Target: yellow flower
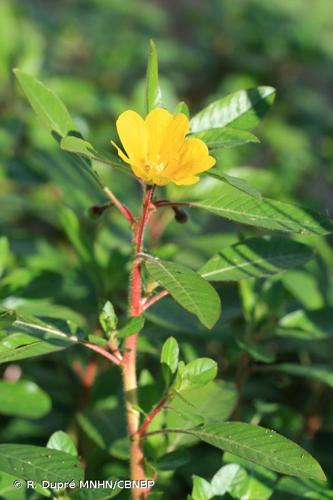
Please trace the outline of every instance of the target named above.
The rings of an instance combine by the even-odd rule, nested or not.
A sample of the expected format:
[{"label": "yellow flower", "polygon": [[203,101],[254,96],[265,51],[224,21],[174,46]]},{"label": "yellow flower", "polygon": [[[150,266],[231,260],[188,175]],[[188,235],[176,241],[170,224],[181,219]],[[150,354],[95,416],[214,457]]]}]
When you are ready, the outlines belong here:
[{"label": "yellow flower", "polygon": [[135,175],[148,183],[159,185],[174,183],[178,185],[191,185],[199,181],[198,174],[207,170],[214,166],[217,161],[209,153],[206,144],[198,138],[185,138],[189,130],[189,119],[182,113],[173,115],[163,108],[156,108],[148,114],[145,120],[136,112],[129,110],[122,113],[116,123],[117,131],[126,154],[116,145],[112,143],[117,149],[121,159],[130,165]]}]

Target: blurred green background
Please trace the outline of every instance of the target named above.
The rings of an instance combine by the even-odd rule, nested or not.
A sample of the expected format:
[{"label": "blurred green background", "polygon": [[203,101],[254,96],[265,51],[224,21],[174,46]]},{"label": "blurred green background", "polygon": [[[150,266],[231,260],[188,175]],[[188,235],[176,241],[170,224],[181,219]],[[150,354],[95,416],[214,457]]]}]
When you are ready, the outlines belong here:
[{"label": "blurred green background", "polygon": [[[267,196],[310,206],[332,215],[333,181],[333,21],[331,0],[166,0],[162,1],[115,0],[0,0],[0,236],[0,244],[1,304],[34,315],[41,315],[60,322],[68,319],[83,329],[97,330],[97,308],[110,297],[122,311],[125,305],[130,250],[128,229],[114,212],[105,214],[100,222],[88,218],[88,207],[104,200],[98,188],[77,163],[60,151],[57,144],[37,120],[14,79],[12,68],[16,67],[37,76],[63,99],[85,137],[100,149],[113,152],[110,140],[115,138],[115,118],[128,107],[143,113],[144,81],[149,37],[154,39],[158,47],[164,103],[172,110],[179,100],[185,100],[192,113],[219,96],[257,85],[271,85],[277,89],[277,101],[256,132],[261,142],[220,153],[218,167],[245,178]],[[319,256],[303,271],[293,271],[280,280],[266,280],[252,295],[258,306],[257,317],[269,333],[268,346],[279,360],[309,365],[313,362],[327,367],[321,382],[274,374],[263,377],[256,375],[246,384],[245,403],[239,416],[243,419],[259,421],[298,441],[314,453],[328,474],[332,476],[333,458],[332,352],[333,254],[330,243],[317,238],[307,238]],[[1,440],[44,444],[50,434],[60,428],[71,431],[88,463],[90,477],[126,474],[126,466],[118,449],[101,453],[82,416],[78,430],[73,422],[79,407],[80,383],[72,368],[74,362],[87,363],[87,353],[68,352],[20,363],[24,378],[33,380],[51,395],[54,409],[46,418],[32,421],[15,416],[2,417]],[[208,354],[219,358],[222,378],[234,380],[240,355],[232,337],[245,329],[242,309],[247,291],[224,285],[220,289],[225,304],[223,325],[210,337],[177,308],[181,327],[166,322],[173,316],[157,309],[140,348],[151,373],[143,372],[144,385],[153,384],[149,376],[157,371],[160,341],[174,331],[179,333],[185,358]],[[178,226],[165,212],[166,235],[163,240],[149,238],[159,254],[198,267],[213,251],[251,231],[196,214],[186,226]],[[164,479],[166,491],[183,499],[191,488],[191,474],[195,473],[210,478],[221,463],[220,453],[202,446],[191,451],[194,458],[171,479],[167,472]],[[308,337],[275,338],[277,321],[294,311],[326,311],[328,316],[318,313]],[[135,208],[139,193],[132,181],[99,164],[98,171],[115,192]],[[119,393],[119,377],[103,364],[92,393],[92,405]],[[77,241],[76,220],[80,221],[84,248]],[[315,329],[325,332],[322,342],[316,342]],[[9,379],[8,365],[2,365],[3,377]],[[192,194],[210,188],[203,182]],[[181,190],[170,189],[168,194],[181,197]],[[154,401],[154,392],[147,400]]]}]

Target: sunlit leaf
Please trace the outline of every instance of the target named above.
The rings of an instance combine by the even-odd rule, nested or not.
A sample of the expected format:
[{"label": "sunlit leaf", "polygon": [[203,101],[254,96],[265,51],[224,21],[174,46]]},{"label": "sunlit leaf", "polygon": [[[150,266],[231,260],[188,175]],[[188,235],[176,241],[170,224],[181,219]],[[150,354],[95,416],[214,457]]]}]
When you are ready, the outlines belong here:
[{"label": "sunlit leaf", "polygon": [[311,248],[298,242],[290,240],[275,238],[267,239],[253,238],[224,248],[216,255],[209,260],[199,271],[204,278],[210,281],[238,281],[243,279],[256,278],[271,275],[285,271],[291,268],[305,264],[313,255]]},{"label": "sunlit leaf", "polygon": [[212,328],[220,316],[221,309],[219,296],[213,288],[200,276],[192,270],[181,265],[170,262],[150,258],[146,262],[146,266],[148,271],[154,279],[160,283],[181,306],[197,316],[200,321],[208,328]]},{"label": "sunlit leaf", "polygon": [[271,87],[258,87],[250,89],[238,91],[214,102],[194,116],[191,121],[191,132],[199,132],[214,128],[229,126],[238,129],[246,130],[254,128],[269,109],[274,100],[275,94],[275,89]]},{"label": "sunlit leaf", "polygon": [[[0,413],[6,415],[10,415],[28,418],[40,418],[47,414],[51,409],[51,401],[48,395],[33,382],[23,380],[15,382],[0,381]],[[28,400],[30,404],[26,404]]]},{"label": "sunlit leaf", "polygon": [[149,56],[148,61],[146,81],[146,109],[148,113],[155,108],[161,106],[161,98],[162,100],[161,90],[159,85],[158,64],[158,58],[156,46],[153,40],[150,40]]}]

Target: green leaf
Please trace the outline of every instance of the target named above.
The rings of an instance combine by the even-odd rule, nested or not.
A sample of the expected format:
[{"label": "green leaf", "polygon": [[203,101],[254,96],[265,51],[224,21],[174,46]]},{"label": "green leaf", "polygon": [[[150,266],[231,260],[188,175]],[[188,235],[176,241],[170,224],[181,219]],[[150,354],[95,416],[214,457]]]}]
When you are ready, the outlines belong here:
[{"label": "green leaf", "polygon": [[250,185],[243,179],[239,178],[223,173],[216,174],[212,172],[207,172],[206,174],[218,180],[222,181],[240,191],[260,200],[262,199],[260,192],[255,189]]},{"label": "green leaf", "polygon": [[174,113],[177,114],[182,113],[186,115],[189,119],[190,114],[188,106],[184,101],[179,101],[181,102],[178,102],[175,108],[175,109]]},{"label": "green leaf", "polygon": [[37,482],[45,481],[60,482],[69,482],[73,481],[76,483],[83,479],[83,470],[79,462],[78,458],[60,451],[31,445],[7,444],[0,444],[0,470],[25,480],[31,480]]},{"label": "green leaf", "polygon": [[179,431],[191,434],[208,443],[218,448],[232,453],[240,457],[271,469],[283,474],[312,479],[325,480],[325,475],[319,464],[309,453],[293,442],[271,430],[265,429],[255,425],[238,422],[225,422],[210,425],[197,430],[194,429]]},{"label": "green leaf", "polygon": [[75,445],[69,435],[63,431],[55,431],[50,437],[47,444],[47,448],[61,451],[73,456],[77,456],[78,454]]},{"label": "green leaf", "polygon": [[49,353],[61,350],[73,346],[79,341],[75,336],[69,335],[55,327],[46,324],[34,318],[34,320],[27,320],[20,318],[14,323],[15,331],[9,335],[0,340],[0,363],[18,360]]},{"label": "green leaf", "polygon": [[117,336],[121,338],[129,337],[130,336],[139,333],[143,328],[145,324],[145,319],[143,315],[142,315],[131,318],[117,333]]},{"label": "green leaf", "polygon": [[207,500],[211,499],[213,495],[211,490],[211,486],[209,482],[203,478],[199,477],[200,476],[193,475],[193,487],[191,495],[192,500]]},{"label": "green leaf", "polygon": [[240,499],[245,498],[254,498],[246,495],[248,487],[249,479],[247,472],[238,464],[229,464],[222,467],[214,476],[211,482],[211,490],[214,497],[216,495],[220,496],[224,495],[228,493],[234,498]]},{"label": "green leaf", "polygon": [[171,378],[171,375],[175,373],[177,369],[179,358],[179,347],[177,342],[174,337],[169,337],[164,343],[162,348],[160,361],[161,361],[163,371],[166,382],[169,383]]},{"label": "green leaf", "polygon": [[298,242],[285,239],[273,238],[269,239],[257,238],[253,238],[224,248],[216,255],[209,260],[199,271],[202,276],[209,281],[238,281],[243,279],[256,278],[268,276],[285,271],[291,268],[305,264],[313,255],[311,248]]},{"label": "green leaf", "polygon": [[109,333],[117,329],[118,319],[114,309],[113,304],[109,301],[105,302],[105,303],[99,316],[99,321],[105,333]]},{"label": "green leaf", "polygon": [[0,238],[0,277],[2,276],[8,264],[10,257],[10,251],[9,242],[7,238],[3,236],[1,237]]},{"label": "green leaf", "polygon": [[146,109],[148,113],[154,109],[154,108],[161,107],[161,102],[162,98],[161,91],[159,84],[158,67],[158,58],[156,46],[153,40],[150,40],[149,55],[148,60],[146,80]]},{"label": "green leaf", "polygon": [[[196,423],[199,416],[201,422],[207,423],[220,422],[230,417],[237,403],[238,395],[236,390],[233,384],[225,382],[221,380],[216,380],[205,385],[186,386],[177,391],[168,406],[170,407],[169,425],[175,426],[179,427],[194,422]],[[186,417],[184,421],[183,416]]]},{"label": "green leaf", "polygon": [[191,137],[196,137],[204,141],[208,147],[210,151],[213,151],[221,149],[226,149],[236,147],[240,145],[252,142],[256,143],[260,142],[256,136],[251,133],[247,131],[235,129],[231,127],[225,127],[223,128],[214,128],[191,134]]},{"label": "green leaf", "polygon": [[146,262],[146,266],[148,271],[155,280],[159,282],[182,307],[197,316],[201,323],[208,328],[212,328],[219,318],[221,311],[221,306],[219,297],[217,293],[209,283],[196,273],[190,269],[178,264],[153,258],[149,258]]},{"label": "green leaf", "polygon": [[333,319],[333,308],[328,307],[314,310],[297,310],[290,313],[285,316],[280,320],[276,333],[282,336],[286,336],[309,340],[316,340],[332,338],[333,333],[332,329]]},{"label": "green leaf", "polygon": [[[48,395],[33,382],[24,380],[15,382],[0,381],[0,413],[6,415],[10,415],[27,418],[40,418],[47,414],[51,409],[51,401]],[[26,404],[28,400],[30,404]]]},{"label": "green leaf", "polygon": [[237,129],[246,130],[252,129],[257,125],[273,103],[275,95],[275,89],[267,86],[238,91],[214,102],[194,116],[191,121],[191,132],[199,132],[214,128],[230,126]]},{"label": "green leaf", "polygon": [[326,384],[331,387],[333,387],[333,376],[332,367],[328,365],[327,366],[323,365],[298,365],[290,363],[284,363],[272,366],[272,368],[287,374],[298,376],[302,377],[313,378],[322,382]]},{"label": "green leaf", "polygon": [[44,124],[47,127],[61,136],[65,136],[77,129],[72,120],[66,107],[56,94],[35,78],[15,68],[14,72],[33,109]]},{"label": "green leaf", "polygon": [[311,234],[324,235],[333,232],[333,224],[331,220],[324,216],[312,210],[269,199],[258,200],[244,194],[240,195],[236,191],[209,198],[201,202],[190,202],[189,206],[205,209],[219,216],[241,223],[259,227],[264,227],[268,229],[305,234]]},{"label": "green leaf", "polygon": [[217,374],[217,363],[213,360],[209,358],[199,358],[192,361],[185,366],[180,376],[181,378],[182,385],[201,384],[205,384],[214,380]]}]

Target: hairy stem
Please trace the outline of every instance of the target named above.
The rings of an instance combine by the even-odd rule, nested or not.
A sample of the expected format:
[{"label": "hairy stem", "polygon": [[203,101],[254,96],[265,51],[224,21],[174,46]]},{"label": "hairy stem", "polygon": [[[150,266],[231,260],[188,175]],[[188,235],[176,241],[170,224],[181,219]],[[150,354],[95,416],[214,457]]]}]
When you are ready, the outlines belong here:
[{"label": "hairy stem", "polygon": [[[141,446],[141,438],[139,433],[140,417],[139,413],[136,408],[138,403],[136,365],[137,337],[137,333],[127,338],[125,342],[125,352],[122,364],[123,384],[125,395],[128,432],[130,440],[130,458],[131,480],[145,480],[144,463],[144,458]],[[134,317],[142,314],[142,303],[141,305],[142,294],[141,260],[136,257],[142,250],[143,244],[144,230],[148,219],[154,187],[152,186],[146,186],[143,202],[143,206],[141,215],[134,227],[134,242],[135,256],[132,268],[129,295],[130,315]],[[137,488],[132,490],[132,496],[133,500],[142,500],[146,497],[146,493],[143,489]]]}]

